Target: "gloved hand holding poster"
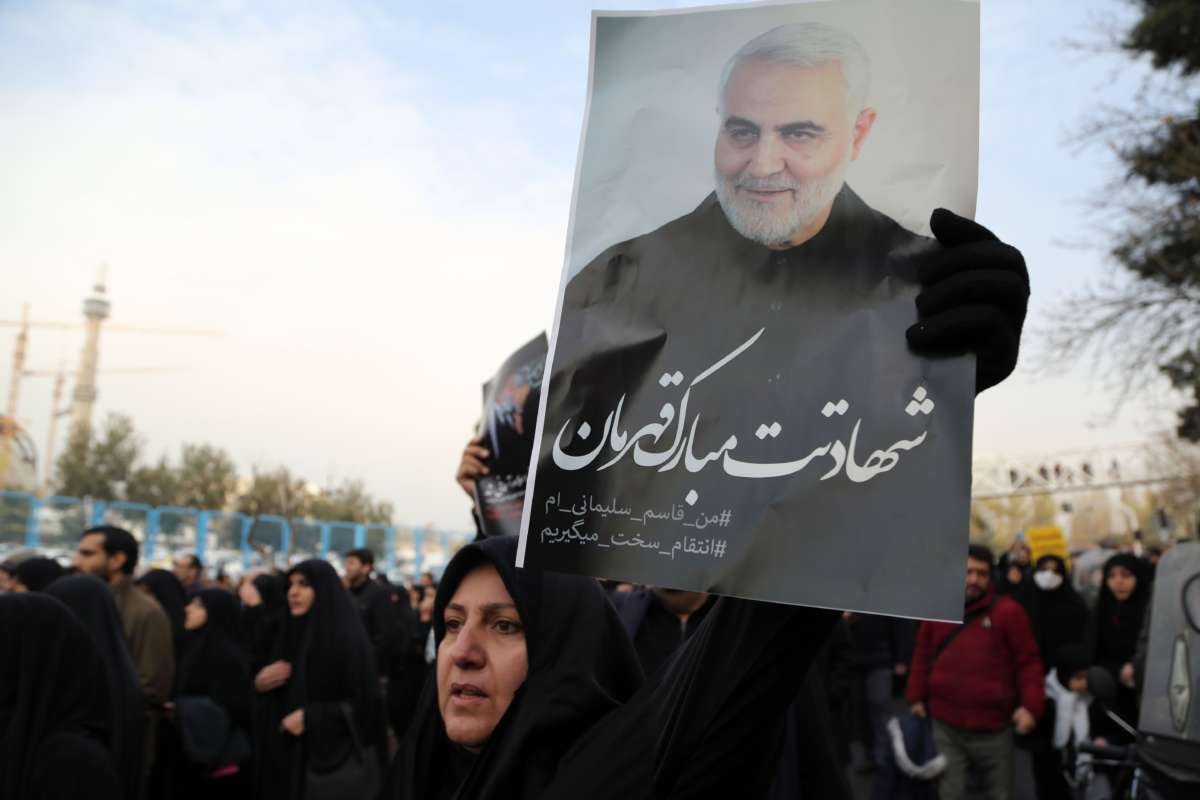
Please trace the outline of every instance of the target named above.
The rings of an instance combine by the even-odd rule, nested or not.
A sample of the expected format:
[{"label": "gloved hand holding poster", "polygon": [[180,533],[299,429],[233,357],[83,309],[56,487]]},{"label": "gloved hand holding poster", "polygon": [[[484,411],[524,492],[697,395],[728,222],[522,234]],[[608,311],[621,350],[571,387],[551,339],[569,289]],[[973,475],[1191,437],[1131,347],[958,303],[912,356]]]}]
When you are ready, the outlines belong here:
[{"label": "gloved hand holding poster", "polygon": [[940,248],[927,234],[931,210],[941,206],[970,217],[975,203],[978,129],[978,5],[960,0],[835,1],[593,16],[590,82],[565,263],[524,511],[518,565],[764,600],[945,620],[960,620],[969,508],[975,358],[924,358],[909,351],[905,331],[917,321],[918,266]]}]

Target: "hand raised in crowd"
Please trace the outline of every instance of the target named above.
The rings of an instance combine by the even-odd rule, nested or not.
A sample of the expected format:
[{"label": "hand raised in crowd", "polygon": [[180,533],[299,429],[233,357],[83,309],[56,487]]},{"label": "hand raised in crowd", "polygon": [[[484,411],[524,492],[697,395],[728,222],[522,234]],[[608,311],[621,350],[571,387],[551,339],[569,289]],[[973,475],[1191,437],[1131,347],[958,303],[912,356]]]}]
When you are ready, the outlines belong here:
[{"label": "hand raised in crowd", "polygon": [[910,709],[913,714],[922,718],[927,718],[927,712],[924,703],[919,702],[911,705]]},{"label": "hand raised in crowd", "polygon": [[456,476],[456,480],[465,493],[474,498],[476,479],[489,474],[489,470],[484,461],[490,456],[490,452],[482,446],[484,440],[482,434],[469,441],[463,451],[462,458]]},{"label": "hand raised in crowd", "polygon": [[1029,275],[1022,255],[1017,249],[1000,241],[992,232],[972,221],[940,207],[934,211],[930,220],[931,230],[942,248],[917,262],[918,279],[922,288],[916,299],[919,321],[907,330],[906,337],[912,350],[923,355],[951,355],[972,352],[976,355],[976,394],[1006,379],[1016,366],[1022,329],[1030,291]]},{"label": "hand raised in crowd", "polygon": [[1122,666],[1119,675],[1119,680],[1121,684],[1130,689],[1135,689],[1135,666],[1131,663],[1127,663]]},{"label": "hand raised in crowd", "polygon": [[1023,707],[1018,707],[1014,712],[1012,718],[1017,733],[1021,735],[1026,735],[1033,731],[1036,726],[1036,719],[1028,710]]},{"label": "hand raised in crowd", "polygon": [[245,579],[238,588],[238,595],[245,607],[256,607],[262,604],[263,600],[260,592],[254,584],[252,579]]},{"label": "hand raised in crowd", "polygon": [[280,660],[272,663],[262,668],[256,676],[254,681],[255,689],[260,692],[268,692],[286,683],[290,677],[292,670],[290,663]]},{"label": "hand raised in crowd", "polygon": [[304,724],[304,709],[298,709],[293,711],[283,718],[280,725],[280,730],[291,734],[295,736],[299,736],[303,735],[305,729]]}]

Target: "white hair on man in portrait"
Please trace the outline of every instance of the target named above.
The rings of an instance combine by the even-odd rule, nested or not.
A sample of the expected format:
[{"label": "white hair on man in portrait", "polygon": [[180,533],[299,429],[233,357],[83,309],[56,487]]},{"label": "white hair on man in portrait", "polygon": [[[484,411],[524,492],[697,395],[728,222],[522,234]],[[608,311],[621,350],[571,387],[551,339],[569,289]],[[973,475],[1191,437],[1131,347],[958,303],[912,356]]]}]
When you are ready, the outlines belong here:
[{"label": "white hair on man in portrait", "polygon": [[[768,246],[784,246],[795,233],[811,224],[834,199],[843,185],[849,159],[823,179],[803,182],[785,173],[759,178],[744,172],[734,177],[725,176],[714,167],[714,179],[717,198],[731,224],[742,236]],[[867,54],[857,39],[842,30],[819,23],[798,23],[776,27],[747,42],[731,57],[723,69],[718,88],[719,113],[724,117],[728,86],[737,68],[748,62],[792,65],[807,68],[817,68],[833,63],[838,63],[846,87],[851,136],[854,132],[854,122],[864,107],[870,80],[870,64]],[[795,200],[790,212],[780,213],[768,205],[736,195],[739,188],[755,191],[793,191]]]},{"label": "white hair on man in portrait", "polygon": [[849,112],[852,120],[865,105],[870,82],[870,60],[865,50],[854,36],[833,26],[810,22],[778,26],[745,43],[726,63],[718,83],[718,99],[719,109],[723,115],[728,85],[737,67],[744,63],[754,61],[816,68],[832,63],[839,63],[847,89]]}]

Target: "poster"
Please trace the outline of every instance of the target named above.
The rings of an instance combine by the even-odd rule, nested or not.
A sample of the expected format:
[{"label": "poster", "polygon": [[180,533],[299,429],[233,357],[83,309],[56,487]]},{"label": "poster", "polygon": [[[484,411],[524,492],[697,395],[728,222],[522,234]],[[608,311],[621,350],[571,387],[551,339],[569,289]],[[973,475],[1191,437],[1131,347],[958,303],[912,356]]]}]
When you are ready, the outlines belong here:
[{"label": "poster", "polygon": [[476,479],[475,498],[480,529],[484,537],[519,534],[529,464],[532,451],[539,396],[547,351],[547,338],[541,333],[510,356],[491,380],[484,384],[481,435],[490,455],[488,460],[489,474]]},{"label": "poster", "polygon": [[909,0],[893,3],[835,0],[631,14],[599,12],[593,15],[588,97],[567,246],[522,523],[518,565],[764,600],[944,620],[960,620],[969,509],[974,358],[922,359],[908,352],[903,331],[917,319],[914,261],[937,246],[928,237],[928,216],[938,205],[972,217],[976,190],[978,125],[978,5],[960,0]]},{"label": "poster", "polygon": [[1069,570],[1071,563],[1063,530],[1059,527],[1049,526],[1047,527],[1032,527],[1026,530],[1025,534],[1029,542],[1032,562],[1036,563],[1043,555],[1054,555],[1062,558]]}]

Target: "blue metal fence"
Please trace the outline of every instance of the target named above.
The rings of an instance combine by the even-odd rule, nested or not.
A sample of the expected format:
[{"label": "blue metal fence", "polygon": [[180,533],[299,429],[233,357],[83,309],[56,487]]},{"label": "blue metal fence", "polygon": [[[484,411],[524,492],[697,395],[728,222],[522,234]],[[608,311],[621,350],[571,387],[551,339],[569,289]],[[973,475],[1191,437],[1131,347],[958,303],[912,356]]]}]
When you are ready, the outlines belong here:
[{"label": "blue metal fence", "polygon": [[244,570],[261,561],[260,547],[265,547],[271,558],[287,553],[292,561],[312,557],[326,558],[356,547],[369,547],[385,571],[393,574],[398,570],[414,575],[442,566],[473,534],[425,530],[399,531],[392,525],[316,520],[292,520],[272,515],[249,516],[241,513],[56,496],[40,498],[30,493],[0,490],[0,552],[23,546],[64,554],[74,549],[83,530],[100,524],[116,524],[131,531],[143,546],[142,558],[149,563],[189,551],[207,563],[222,564],[239,561]]}]

